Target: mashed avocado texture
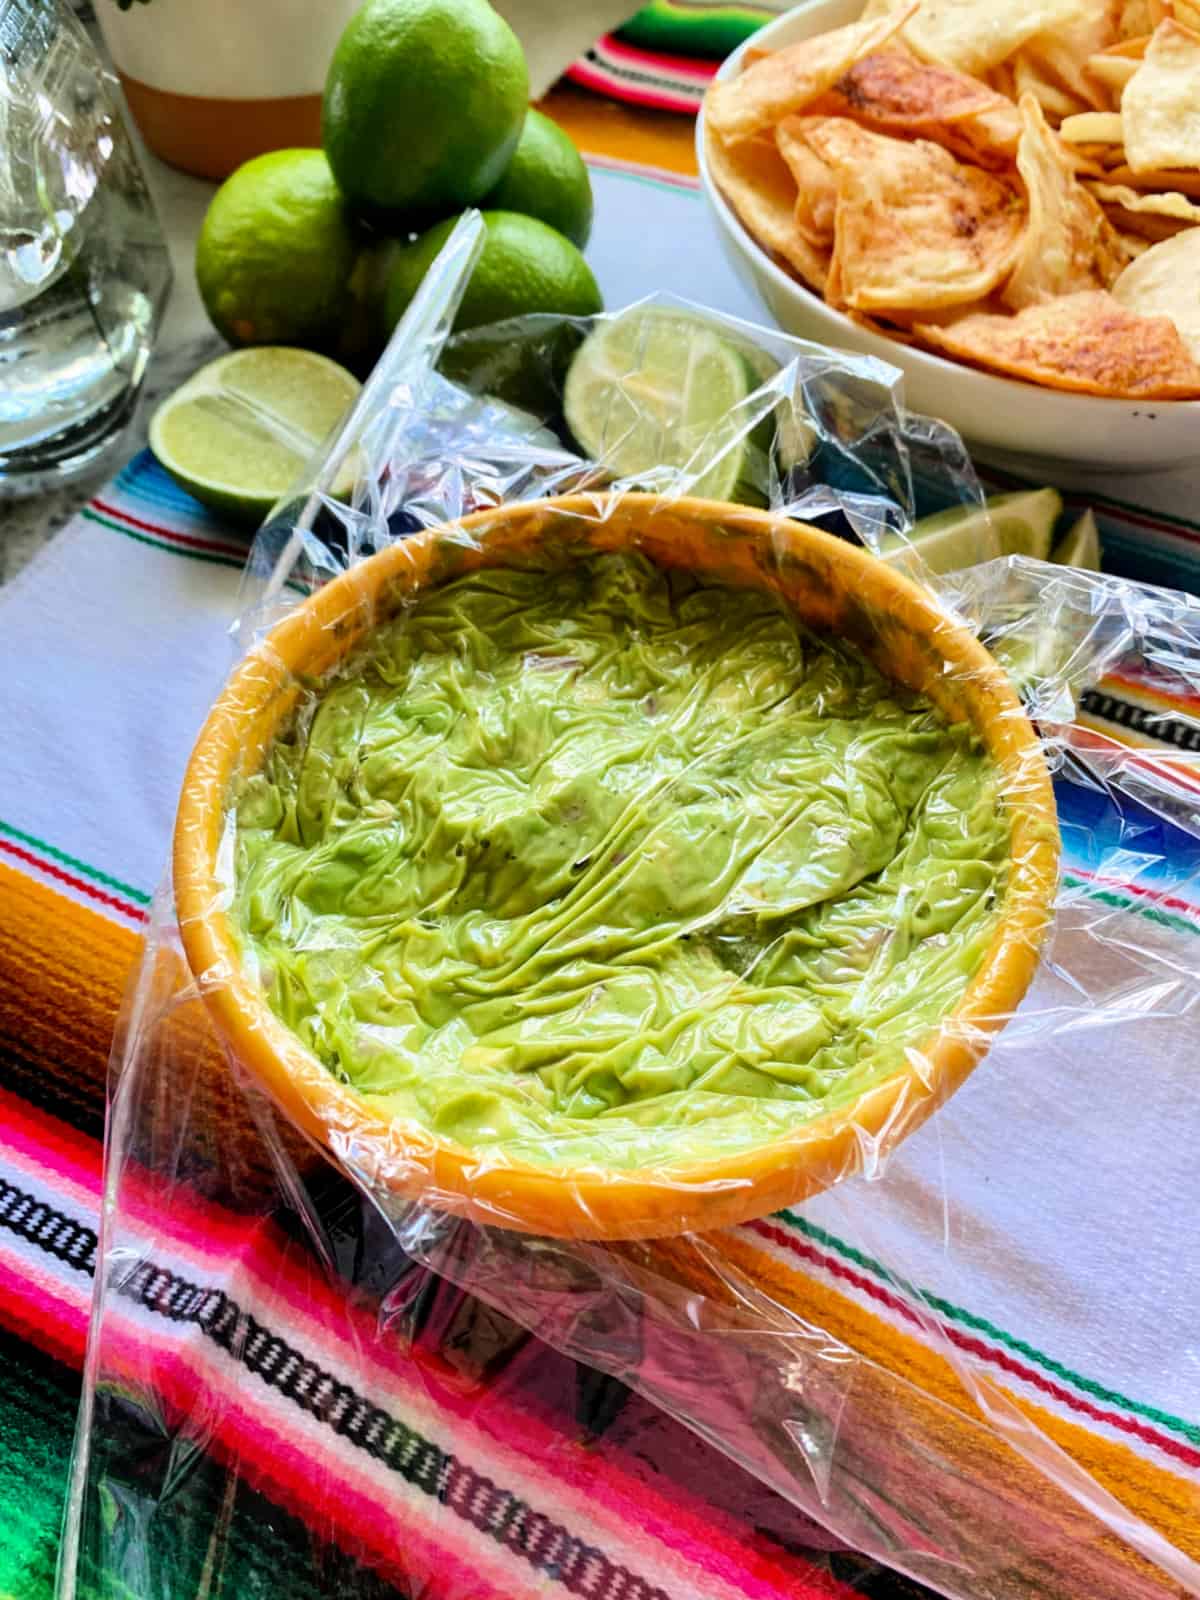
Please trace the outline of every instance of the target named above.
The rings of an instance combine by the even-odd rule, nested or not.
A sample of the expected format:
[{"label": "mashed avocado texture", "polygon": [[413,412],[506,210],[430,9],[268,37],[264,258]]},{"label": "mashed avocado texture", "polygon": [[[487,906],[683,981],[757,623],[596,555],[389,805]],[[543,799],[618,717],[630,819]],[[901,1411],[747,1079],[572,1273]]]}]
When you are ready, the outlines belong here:
[{"label": "mashed avocado texture", "polygon": [[237,797],[235,933],[273,1008],[334,1074],[436,1133],[536,1163],[633,1167],[720,1154],[766,1142],[892,1072],[961,996],[991,939],[1005,887],[1010,837],[995,766],[966,726],[947,726],[922,698],[893,687],[853,648],[805,629],[766,594],[707,585],[626,555],[609,555],[553,572],[489,569],[449,582],[382,627],[279,737]]}]

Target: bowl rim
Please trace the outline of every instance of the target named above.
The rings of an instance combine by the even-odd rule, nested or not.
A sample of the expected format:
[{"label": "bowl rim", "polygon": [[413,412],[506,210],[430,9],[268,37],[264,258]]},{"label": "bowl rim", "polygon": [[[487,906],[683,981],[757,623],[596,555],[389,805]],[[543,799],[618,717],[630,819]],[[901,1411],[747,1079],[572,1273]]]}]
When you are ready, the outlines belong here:
[{"label": "bowl rim", "polygon": [[[1190,409],[1200,416],[1200,399],[1186,400],[1108,396],[1068,390],[992,372],[865,328],[881,344],[897,352],[893,362],[902,372],[909,361],[934,377],[986,382],[1006,388],[1015,404],[1032,391],[1076,405],[1078,416],[1087,404],[1112,416],[1121,406],[1142,414],[1150,407],[1170,407],[1173,414],[1187,415]],[[694,139],[698,172],[703,193],[737,243],[771,279],[780,290],[801,295],[808,304],[842,328],[858,327],[848,316],[786,270],[750,233],[714,181],[707,159],[705,127],[706,101],[702,99],[696,119]],[[752,48],[760,48],[774,36],[788,31],[788,26],[808,12],[819,10],[829,0],[805,0],[773,18],[741,43],[721,63],[711,83],[723,82],[739,74],[744,55]],[[883,361],[889,358],[873,350],[868,353]]]},{"label": "bowl rim", "polygon": [[[923,1122],[967,1077],[1025,993],[1037,967],[1057,884],[1059,848],[1055,804],[1042,749],[1006,676],[978,640],[905,576],[844,540],[771,512],[697,499],[589,493],[499,507],[408,536],[330,580],[278,623],[239,663],[204,723],[186,769],[174,830],[172,861],[175,909],[188,968],[223,1045],[305,1133],[370,1183],[394,1194],[513,1230],[559,1237],[629,1239],[729,1226],[799,1201],[868,1164]],[[631,548],[659,516],[720,529],[725,540],[746,534],[748,548],[793,560],[808,571],[812,594],[825,594],[810,574],[835,576],[840,604],[869,608],[927,650],[933,641],[938,671],[962,671],[963,703],[1004,772],[1012,826],[1011,868],[1004,910],[978,968],[962,997],[900,1070],[769,1143],[727,1155],[654,1168],[545,1167],[507,1157],[502,1148],[473,1152],[416,1124],[404,1123],[331,1074],[275,1014],[243,966],[226,914],[230,896],[220,868],[226,833],[226,798],[244,750],[264,746],[296,701],[297,668],[307,676],[328,672],[394,604],[398,583],[415,592],[443,581],[437,561],[447,541],[489,554],[487,541],[532,518],[535,538],[554,518],[608,530],[600,548]]]}]

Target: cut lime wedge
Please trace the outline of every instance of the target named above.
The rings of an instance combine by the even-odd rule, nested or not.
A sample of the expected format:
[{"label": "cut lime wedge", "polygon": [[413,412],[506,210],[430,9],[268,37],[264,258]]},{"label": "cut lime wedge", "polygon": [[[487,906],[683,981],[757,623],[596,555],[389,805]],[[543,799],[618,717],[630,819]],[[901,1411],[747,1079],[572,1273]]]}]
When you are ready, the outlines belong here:
[{"label": "cut lime wedge", "polygon": [[1095,572],[1101,571],[1101,555],[1098,531],[1093,512],[1089,509],[1082,514],[1063,538],[1053,549],[1050,559],[1055,563]]},{"label": "cut lime wedge", "polygon": [[208,505],[243,522],[260,522],[291,485],[358,393],[360,386],[350,373],[326,357],[295,348],[262,346],[236,351],[207,364],[157,408],[150,425],[149,442],[154,455],[183,488]]},{"label": "cut lime wedge", "polygon": [[655,469],[692,467],[696,474],[687,491],[700,497],[723,500],[745,498],[754,479],[753,458],[761,446],[738,409],[758,385],[755,372],[740,349],[721,336],[710,322],[683,312],[654,307],[635,309],[597,326],[575,354],[564,385],[564,417],[579,447],[611,477],[662,485]]},{"label": "cut lime wedge", "polygon": [[918,575],[922,567],[932,574],[946,573],[1001,557],[1019,555],[1045,560],[1049,556],[1055,524],[1062,511],[1062,497],[1052,487],[991,496],[983,506],[954,507],[916,522],[907,539],[895,534],[886,540],[879,554],[889,563]]}]

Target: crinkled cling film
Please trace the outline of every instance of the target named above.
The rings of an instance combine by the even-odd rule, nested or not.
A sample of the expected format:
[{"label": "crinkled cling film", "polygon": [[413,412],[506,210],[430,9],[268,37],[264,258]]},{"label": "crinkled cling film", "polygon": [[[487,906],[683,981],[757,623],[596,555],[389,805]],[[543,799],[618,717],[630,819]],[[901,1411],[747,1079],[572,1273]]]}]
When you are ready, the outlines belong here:
[{"label": "crinkled cling film", "polygon": [[[905,534],[926,511],[982,502],[967,456],[950,430],[904,410],[896,372],[662,297],[588,325],[545,316],[447,338],[480,231],[469,216],[451,237],[376,372],[305,482],[267,519],[247,563],[232,674],[197,741],[180,802],[172,859],[115,1048],[99,1285],[60,1575],[60,1594],[116,1577],[135,1596],[199,1594],[218,1568],[245,1593],[230,1508],[256,1495],[302,1519],[316,1592],[358,1593],[346,1552],[410,1597],[506,1593],[676,1594],[578,1539],[524,1536],[494,1474],[459,1492],[467,1438],[527,1439],[522,1469],[576,1485],[576,1436],[552,1425],[539,1383],[590,1372],[655,1435],[682,1426],[731,1463],[719,1517],[748,1516],[791,1548],[843,1545],[961,1600],[1024,1596],[1155,1597],[1200,1592],[1179,1518],[1185,1480],[1152,1463],[1153,1495],[1122,1471],[1108,1420],[1094,1438],[1046,1401],[1074,1384],[1101,1418],[1115,1393],[1066,1370],[1067,1357],[1121,1377],[1141,1422],[1185,1419],[1195,1273],[1162,1253],[1194,1214],[1194,885],[1200,850],[1195,724],[1173,711],[1179,756],[1152,757],[1090,730],[1084,708],[1114,675],[1156,707],[1200,696],[1200,611],[1188,597],[1016,557],[933,578]],[[668,417],[630,328],[690,351],[679,380],[742,385],[706,426]],[[575,354],[596,331],[627,370],[587,397],[591,452],[581,449]],[[654,1543],[632,1509],[619,1522],[635,1556]],[[661,1449],[656,1490],[691,1504]],[[441,1465],[422,1477],[414,1414]]]}]

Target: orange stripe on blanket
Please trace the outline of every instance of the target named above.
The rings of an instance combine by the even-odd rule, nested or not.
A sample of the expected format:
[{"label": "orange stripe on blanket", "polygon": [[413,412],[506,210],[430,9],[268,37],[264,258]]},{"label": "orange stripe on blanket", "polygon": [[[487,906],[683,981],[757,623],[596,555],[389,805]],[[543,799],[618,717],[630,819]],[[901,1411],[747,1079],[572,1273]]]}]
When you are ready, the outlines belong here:
[{"label": "orange stripe on blanket", "polygon": [[603,156],[693,176],[697,171],[693,118],[646,108],[634,108],[561,82],[540,103],[539,108],[562,126],[585,155]]},{"label": "orange stripe on blanket", "polygon": [[[61,896],[38,881],[0,864],[0,1049],[5,1047],[96,1120],[103,1107],[108,1058],[126,983],[142,947],[142,938],[110,919]],[[180,958],[164,950],[155,973],[144,1026],[146,1048],[155,1051],[161,1068],[155,1073],[155,1092],[187,1106],[193,1155],[217,1171],[236,1173],[238,1193],[246,1204],[273,1194],[275,1182],[269,1157],[195,992],[183,995]],[[300,1171],[320,1159],[300,1135],[280,1126],[277,1133]],[[175,1132],[172,1116],[157,1113],[145,1121],[173,1147]],[[142,1158],[154,1167],[159,1152],[146,1146]]]},{"label": "orange stripe on blanket", "polygon": [[78,1083],[88,1085],[101,1098],[111,1039],[128,974],[142,947],[142,937],[101,914],[81,906],[21,872],[0,863],[0,1044],[47,1063],[49,1071],[62,1062]]},{"label": "orange stripe on blanket", "polygon": [[[927,1395],[982,1426],[982,1415],[950,1362],[920,1340],[898,1330],[829,1286],[726,1234],[719,1237],[722,1254],[754,1284],[796,1314],[817,1325],[882,1369],[897,1375]],[[1021,1411],[1118,1500],[1192,1559],[1200,1558],[1200,1493],[1194,1483],[1155,1465],[1119,1444],[1006,1390]],[[995,1449],[1013,1486],[1029,1481],[1028,1493],[1048,1482],[1023,1463],[1006,1445],[995,1439]],[[1132,1551],[1125,1558],[1140,1565]]]}]

